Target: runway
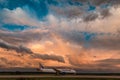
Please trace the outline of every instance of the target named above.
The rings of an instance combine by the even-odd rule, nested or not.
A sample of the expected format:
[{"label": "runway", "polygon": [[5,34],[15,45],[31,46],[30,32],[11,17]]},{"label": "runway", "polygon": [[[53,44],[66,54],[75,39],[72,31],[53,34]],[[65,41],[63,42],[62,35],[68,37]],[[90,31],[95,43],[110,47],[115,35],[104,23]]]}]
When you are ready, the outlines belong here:
[{"label": "runway", "polygon": [[120,76],[103,76],[89,75],[76,75],[74,76],[68,75],[62,76],[64,75],[56,76],[51,75],[53,76],[45,75],[0,75],[0,78],[119,78],[120,80]]}]

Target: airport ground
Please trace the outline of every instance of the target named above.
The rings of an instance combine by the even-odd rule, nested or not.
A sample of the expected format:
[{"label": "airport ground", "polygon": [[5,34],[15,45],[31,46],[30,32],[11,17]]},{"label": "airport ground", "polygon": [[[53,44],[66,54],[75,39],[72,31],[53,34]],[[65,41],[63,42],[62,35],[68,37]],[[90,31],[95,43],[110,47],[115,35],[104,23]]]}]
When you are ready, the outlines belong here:
[{"label": "airport ground", "polygon": [[61,78],[63,79],[59,78],[15,78],[7,79],[3,78],[5,79],[1,78],[0,79],[1,80],[120,80],[120,79],[115,79],[113,78],[114,79],[107,78],[109,79],[104,78],[106,79],[102,78]]},{"label": "airport ground", "polygon": [[57,76],[45,75],[0,75],[0,80],[120,80],[120,76],[99,76],[85,75],[74,76],[73,74],[73,76],[71,75],[72,76],[68,75]]},{"label": "airport ground", "polygon": [[38,72],[0,72],[0,80],[120,80],[120,73],[110,73],[104,74],[106,73],[99,74],[101,73],[97,74],[98,73],[91,74],[87,73],[83,74],[84,73],[80,74],[64,74],[66,75],[58,74],[60,75],[55,74],[51,74]]}]

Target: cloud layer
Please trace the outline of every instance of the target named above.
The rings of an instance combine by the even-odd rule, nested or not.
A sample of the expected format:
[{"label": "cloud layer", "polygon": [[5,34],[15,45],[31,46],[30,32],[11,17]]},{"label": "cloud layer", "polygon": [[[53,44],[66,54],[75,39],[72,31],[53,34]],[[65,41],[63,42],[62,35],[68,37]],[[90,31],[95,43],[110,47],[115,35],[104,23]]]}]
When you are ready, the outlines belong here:
[{"label": "cloud layer", "polygon": [[[20,66],[19,64],[24,63],[19,59],[24,58],[25,60],[25,64],[21,67],[30,66],[34,66],[35,67],[37,63],[41,62],[46,64],[47,65],[54,65],[59,64],[59,66],[69,66],[83,68],[90,69],[90,65],[91,66],[95,69],[99,68],[104,69],[105,67],[110,69],[113,66],[118,69],[119,65],[120,64],[115,62],[115,61],[119,61],[120,45],[119,40],[120,42],[120,32],[119,34],[120,26],[119,28],[120,22],[119,23],[120,17],[120,5],[119,7],[120,1],[118,0],[64,0],[59,0],[61,1],[55,0],[12,0],[14,1],[6,0],[0,0],[0,12],[1,10],[0,17],[0,42],[1,52],[2,52],[6,53],[0,56],[0,60],[5,62],[0,64],[2,65],[1,66],[6,64],[9,62],[10,66],[14,67],[8,57],[11,56],[15,58],[20,63],[15,65]],[[30,65],[29,63],[32,59],[32,63]],[[23,54],[25,55],[20,56],[20,54]],[[14,57],[16,56],[14,55],[18,56],[20,57]],[[17,53],[21,53],[19,54],[15,54]],[[113,62],[109,61],[113,60]],[[8,51],[5,50],[7,49]],[[106,65],[108,64],[109,66]]]}]

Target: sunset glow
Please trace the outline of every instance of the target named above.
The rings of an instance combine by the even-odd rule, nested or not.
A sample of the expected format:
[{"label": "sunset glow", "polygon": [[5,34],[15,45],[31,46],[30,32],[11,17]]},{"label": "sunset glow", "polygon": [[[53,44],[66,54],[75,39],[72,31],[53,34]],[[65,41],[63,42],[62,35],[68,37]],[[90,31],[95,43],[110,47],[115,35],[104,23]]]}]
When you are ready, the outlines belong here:
[{"label": "sunset glow", "polygon": [[38,67],[40,62],[46,66],[61,66],[74,67],[82,69],[108,69],[112,70],[115,69],[119,71],[120,71],[120,1],[118,0],[0,0],[0,67]]}]

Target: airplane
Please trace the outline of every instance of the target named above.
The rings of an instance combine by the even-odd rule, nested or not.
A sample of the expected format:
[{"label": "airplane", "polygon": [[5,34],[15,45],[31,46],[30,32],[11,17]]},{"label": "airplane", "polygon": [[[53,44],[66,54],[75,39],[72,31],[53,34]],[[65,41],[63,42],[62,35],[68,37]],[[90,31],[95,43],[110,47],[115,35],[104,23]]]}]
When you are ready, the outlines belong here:
[{"label": "airplane", "polygon": [[57,69],[59,72],[59,74],[64,74],[62,75],[67,74],[76,74],[76,71],[73,69]]},{"label": "airplane", "polygon": [[39,70],[44,73],[50,73],[53,74],[51,73],[55,74],[57,72],[52,68],[45,68],[40,62],[39,65]]},{"label": "airplane", "polygon": [[63,68],[65,69],[61,68],[54,68],[56,67],[49,68],[45,68],[40,62],[39,64],[39,70],[44,73],[51,73],[59,75],[62,74],[62,75],[67,74],[76,74],[76,71],[73,69],[69,69],[67,68],[68,69]]}]

